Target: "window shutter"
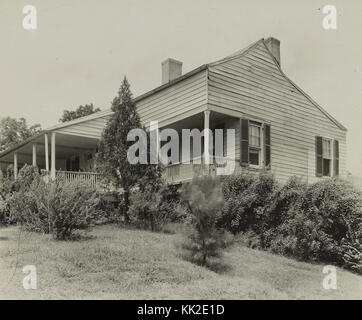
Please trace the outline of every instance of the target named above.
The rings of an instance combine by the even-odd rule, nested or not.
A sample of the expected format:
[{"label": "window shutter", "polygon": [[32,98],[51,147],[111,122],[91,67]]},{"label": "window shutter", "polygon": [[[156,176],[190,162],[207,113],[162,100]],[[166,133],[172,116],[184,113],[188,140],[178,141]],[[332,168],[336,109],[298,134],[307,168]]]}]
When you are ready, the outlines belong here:
[{"label": "window shutter", "polygon": [[241,134],[240,138],[240,160],[241,166],[247,166],[249,163],[249,120],[247,119],[241,119],[240,122],[240,130]]},{"label": "window shutter", "polygon": [[334,158],[333,156],[334,164],[333,166],[334,170],[334,176],[338,176],[339,174],[339,142],[338,140],[334,140]]},{"label": "window shutter", "polygon": [[323,141],[322,137],[318,136],[316,136],[316,176],[318,177],[322,177],[323,175]]},{"label": "window shutter", "polygon": [[265,150],[264,149],[265,159],[265,167],[268,169],[270,169],[271,159],[271,143],[270,130],[270,126],[269,124],[265,124],[265,146],[264,144]]},{"label": "window shutter", "polygon": [[[225,145],[226,141],[224,135],[225,125],[222,123],[217,125],[212,129],[213,137],[213,155],[216,157],[224,156]],[[221,129],[223,133],[222,137],[223,145],[223,149],[221,150],[219,150],[220,146],[217,146],[216,141],[216,131],[217,129]],[[216,152],[217,151],[219,152]]]}]

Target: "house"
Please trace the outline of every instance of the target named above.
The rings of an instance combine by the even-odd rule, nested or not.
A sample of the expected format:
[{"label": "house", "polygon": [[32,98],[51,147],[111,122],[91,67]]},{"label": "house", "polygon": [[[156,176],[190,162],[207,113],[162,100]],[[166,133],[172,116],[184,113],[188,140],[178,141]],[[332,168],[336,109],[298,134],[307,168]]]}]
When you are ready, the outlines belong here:
[{"label": "house", "polygon": [[[339,176],[344,177],[346,173],[346,128],[329,114],[284,74],[281,68],[280,41],[271,37],[256,42],[246,48],[218,61],[203,65],[187,73],[182,76],[182,63],[173,59],[168,59],[162,63],[162,85],[134,99],[143,123],[148,129],[151,121],[159,121],[159,128],[172,128],[178,131],[188,128],[209,129],[235,129],[235,146],[227,146],[224,137],[224,147],[235,148],[235,171],[248,170],[254,172],[262,170],[270,170],[279,181],[285,181],[291,176],[298,176],[309,182],[313,182],[324,177]],[[53,178],[61,174],[72,180],[76,177],[96,181],[97,175],[92,173],[97,145],[106,122],[113,112],[109,110],[57,125],[0,154],[0,161],[4,165],[13,163],[16,169],[26,163],[31,163],[50,173]],[[202,172],[214,174],[216,164],[199,166],[195,164],[173,163],[166,168],[166,176],[169,182],[177,183],[190,180],[202,167]],[[203,139],[203,151],[208,149],[209,139]]]}]

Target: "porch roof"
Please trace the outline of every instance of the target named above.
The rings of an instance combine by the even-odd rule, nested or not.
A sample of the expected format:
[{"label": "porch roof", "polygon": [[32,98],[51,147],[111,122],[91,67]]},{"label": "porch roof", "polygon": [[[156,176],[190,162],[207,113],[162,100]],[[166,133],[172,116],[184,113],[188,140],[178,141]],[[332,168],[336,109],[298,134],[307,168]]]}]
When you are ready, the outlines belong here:
[{"label": "porch roof", "polygon": [[35,135],[0,153],[0,162],[12,162],[12,152],[18,152],[21,158],[32,157],[32,143],[41,147],[37,149],[37,156],[45,155],[44,148],[44,135],[54,132],[57,132],[57,158],[63,157],[64,158],[74,153],[75,150],[91,150],[95,148],[99,140],[101,133],[108,118],[112,114],[112,110],[105,110],[80,118],[53,126],[43,130]]}]

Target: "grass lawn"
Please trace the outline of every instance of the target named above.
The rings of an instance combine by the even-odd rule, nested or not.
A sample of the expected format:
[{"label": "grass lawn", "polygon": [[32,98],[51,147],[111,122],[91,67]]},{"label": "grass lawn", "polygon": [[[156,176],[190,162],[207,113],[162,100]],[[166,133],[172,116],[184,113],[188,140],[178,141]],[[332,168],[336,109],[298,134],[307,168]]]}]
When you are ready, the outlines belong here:
[{"label": "grass lawn", "polygon": [[[347,298],[362,299],[362,277],[341,269],[337,269],[337,290],[326,290],[322,288],[323,272],[323,265],[304,263],[264,252],[234,245],[225,253],[224,260],[228,267],[218,273],[192,264],[181,259],[174,248],[174,244],[181,236],[173,234],[153,233],[145,231],[126,229],[111,225],[94,227],[90,239],[74,242],[59,242],[51,240],[48,236],[25,232],[21,233],[19,251],[18,246],[19,229],[14,227],[0,228],[0,299],[163,299],[343,299]],[[36,265],[38,281],[36,290],[24,290],[22,286],[23,273],[21,268],[26,265]]]}]

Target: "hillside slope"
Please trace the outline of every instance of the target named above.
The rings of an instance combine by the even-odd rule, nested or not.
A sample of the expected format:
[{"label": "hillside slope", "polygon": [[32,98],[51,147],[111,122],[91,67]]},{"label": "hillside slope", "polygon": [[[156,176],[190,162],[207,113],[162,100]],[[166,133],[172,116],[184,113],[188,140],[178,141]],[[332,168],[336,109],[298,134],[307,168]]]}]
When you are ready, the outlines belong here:
[{"label": "hillside slope", "polygon": [[[238,246],[234,246],[225,253],[224,260],[226,266],[218,273],[194,265],[181,259],[175,249],[174,243],[181,236],[136,230],[124,229],[114,226],[101,226],[93,230],[89,239],[76,242],[58,242],[50,240],[48,236],[22,232],[20,236],[20,245],[18,249],[19,228],[0,228],[0,299],[85,299],[262,299],[362,299],[362,277],[341,269],[337,273],[337,290],[325,290],[322,286],[323,276],[323,265],[303,263],[269,253]],[[24,290],[22,286],[23,277],[22,268],[26,265],[36,265],[38,281],[36,290]]]}]

